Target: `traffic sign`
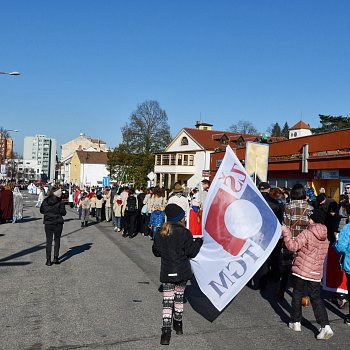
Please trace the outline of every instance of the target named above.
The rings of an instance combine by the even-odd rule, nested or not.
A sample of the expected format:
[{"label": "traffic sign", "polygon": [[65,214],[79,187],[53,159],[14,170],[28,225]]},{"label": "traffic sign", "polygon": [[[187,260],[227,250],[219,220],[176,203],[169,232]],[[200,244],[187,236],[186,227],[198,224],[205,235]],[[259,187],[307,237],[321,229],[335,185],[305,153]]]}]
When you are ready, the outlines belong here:
[{"label": "traffic sign", "polygon": [[147,176],[149,180],[153,181],[154,180],[156,175],[155,174],[154,172],[150,172]]},{"label": "traffic sign", "polygon": [[109,188],[110,184],[110,177],[108,176],[104,177],[103,176],[102,182],[102,186],[106,187],[107,185]]}]

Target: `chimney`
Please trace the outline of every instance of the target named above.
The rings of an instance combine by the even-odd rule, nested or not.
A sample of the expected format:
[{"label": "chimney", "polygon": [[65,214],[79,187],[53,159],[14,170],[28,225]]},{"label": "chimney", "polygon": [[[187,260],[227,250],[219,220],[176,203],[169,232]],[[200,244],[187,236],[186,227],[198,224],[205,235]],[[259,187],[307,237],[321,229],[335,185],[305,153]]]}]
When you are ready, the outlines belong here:
[{"label": "chimney", "polygon": [[213,125],[211,124],[198,121],[197,120],[195,127],[197,128],[195,129],[202,130],[212,130]]}]

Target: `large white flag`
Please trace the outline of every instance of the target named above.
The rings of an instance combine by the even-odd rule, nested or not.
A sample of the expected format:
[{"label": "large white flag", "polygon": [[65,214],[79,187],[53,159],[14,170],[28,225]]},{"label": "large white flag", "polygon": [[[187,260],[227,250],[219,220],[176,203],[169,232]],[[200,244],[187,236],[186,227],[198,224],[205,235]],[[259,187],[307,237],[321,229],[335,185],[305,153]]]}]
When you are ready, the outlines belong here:
[{"label": "large white flag", "polygon": [[253,276],[269,256],[276,244],[281,234],[280,225],[276,217],[248,175],[231,148],[227,147],[225,156],[209,190],[203,214],[203,245],[198,255],[191,262],[192,268],[200,289],[208,298],[215,307],[220,311],[232,300]]}]

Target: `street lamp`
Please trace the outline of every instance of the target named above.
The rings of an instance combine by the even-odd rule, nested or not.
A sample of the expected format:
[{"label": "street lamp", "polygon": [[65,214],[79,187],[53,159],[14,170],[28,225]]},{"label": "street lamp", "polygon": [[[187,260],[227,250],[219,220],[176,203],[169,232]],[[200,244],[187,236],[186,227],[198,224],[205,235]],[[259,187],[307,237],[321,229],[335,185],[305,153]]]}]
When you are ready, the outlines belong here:
[{"label": "street lamp", "polygon": [[17,76],[18,76],[22,73],[18,72],[14,71],[15,72],[0,72],[0,74],[10,75]]}]

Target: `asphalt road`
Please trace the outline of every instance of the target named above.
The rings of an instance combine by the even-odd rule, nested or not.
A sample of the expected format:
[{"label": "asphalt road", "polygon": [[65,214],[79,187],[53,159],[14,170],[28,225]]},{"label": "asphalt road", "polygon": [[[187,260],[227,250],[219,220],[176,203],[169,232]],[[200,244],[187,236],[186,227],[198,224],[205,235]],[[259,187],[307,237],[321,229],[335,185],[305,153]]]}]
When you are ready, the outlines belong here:
[{"label": "asphalt road", "polygon": [[[0,350],[23,349],[33,350],[46,349],[54,350],[77,349],[160,349],[161,309],[162,294],[158,291],[160,260],[151,254],[151,242],[145,237],[138,236],[134,239],[122,238],[120,233],[113,232],[111,223],[104,222],[81,229],[76,212],[68,208],[61,245],[62,264],[49,267],[45,266],[45,237],[42,219],[38,209],[34,207],[36,196],[26,195],[24,222],[0,225]],[[318,327],[310,307],[305,309],[302,333],[296,333],[288,329],[287,325],[290,308],[290,295],[286,301],[278,302],[274,297],[275,285],[269,285],[268,290],[262,294],[246,287],[220,316],[212,323],[206,320],[192,309],[189,303],[185,303],[184,324],[184,336],[173,335],[169,349],[299,349],[350,349],[349,340],[350,327],[343,323],[344,310],[339,310],[326,300],[326,305],[335,335],[328,341],[319,341],[314,338]]]}]

